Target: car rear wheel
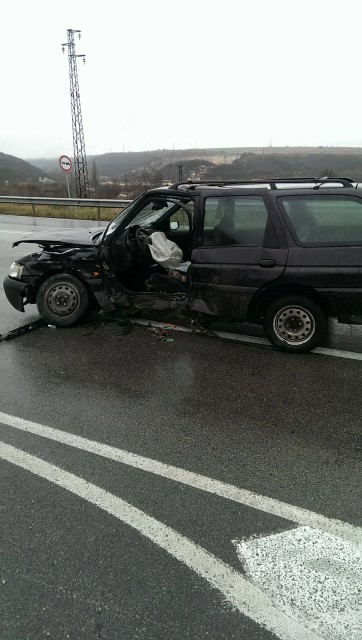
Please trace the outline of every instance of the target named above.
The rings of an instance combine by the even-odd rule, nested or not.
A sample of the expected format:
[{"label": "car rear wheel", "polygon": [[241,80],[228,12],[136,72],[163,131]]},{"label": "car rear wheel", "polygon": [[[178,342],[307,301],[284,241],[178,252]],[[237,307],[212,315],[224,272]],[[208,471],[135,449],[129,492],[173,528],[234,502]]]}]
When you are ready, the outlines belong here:
[{"label": "car rear wheel", "polygon": [[302,296],[287,296],[278,299],[271,303],[267,309],[264,316],[264,330],[267,337],[274,345],[282,350],[292,352],[307,352],[324,343],[327,327],[327,319],[324,313],[317,303],[310,299]]},{"label": "car rear wheel", "polygon": [[36,301],[39,314],[48,322],[60,326],[66,327],[71,326],[79,321],[85,315],[89,308],[90,301],[88,292],[84,284],[77,278],[69,274],[58,274],[50,277],[43,282],[38,292]]}]

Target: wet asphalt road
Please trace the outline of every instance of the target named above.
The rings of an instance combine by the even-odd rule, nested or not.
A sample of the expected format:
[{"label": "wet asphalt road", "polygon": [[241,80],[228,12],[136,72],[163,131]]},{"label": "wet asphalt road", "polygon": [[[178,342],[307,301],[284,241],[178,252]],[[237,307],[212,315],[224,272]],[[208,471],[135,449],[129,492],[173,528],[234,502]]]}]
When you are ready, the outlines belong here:
[{"label": "wet asphalt road", "polygon": [[[170,342],[164,342],[146,328],[138,326],[124,336],[117,325],[98,323],[60,330],[46,327],[0,345],[0,412],[15,416],[201,474],[274,499],[361,527],[361,402],[362,362],[312,354],[296,356],[258,347],[230,343],[203,336],[169,332]],[[98,639],[226,639],[265,640],[277,636],[230,606],[226,598],[207,581],[135,530],[93,504],[8,461],[0,461],[1,491],[0,640],[18,640],[47,638],[83,640]],[[124,464],[6,425],[0,419],[1,441],[84,479],[122,499],[181,534],[238,571],[243,572],[232,541],[271,534],[293,528],[296,524],[278,515],[252,508]],[[9,262],[28,251],[21,248],[11,249],[19,222],[0,219],[0,278],[6,274]],[[362,353],[362,334],[359,328],[336,331],[332,326],[331,346]],[[38,316],[31,311],[23,315],[11,309],[0,292],[0,334]]]}]

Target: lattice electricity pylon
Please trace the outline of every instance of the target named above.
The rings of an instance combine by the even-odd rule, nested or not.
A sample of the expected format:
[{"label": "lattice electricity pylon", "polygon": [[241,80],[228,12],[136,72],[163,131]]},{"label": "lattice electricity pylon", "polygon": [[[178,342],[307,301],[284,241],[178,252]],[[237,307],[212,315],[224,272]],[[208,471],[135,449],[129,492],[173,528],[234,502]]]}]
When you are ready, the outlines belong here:
[{"label": "lattice electricity pylon", "polygon": [[74,34],[78,33],[78,38],[80,39],[80,30],[67,29],[67,34],[68,38],[67,43],[62,44],[63,54],[66,46],[68,49],[71,106],[73,140],[75,179],[77,197],[81,199],[89,197],[89,184],[87,163],[84,138],[79,87],[77,68],[77,58],[81,57],[85,63],[85,54],[76,54],[75,49]]}]

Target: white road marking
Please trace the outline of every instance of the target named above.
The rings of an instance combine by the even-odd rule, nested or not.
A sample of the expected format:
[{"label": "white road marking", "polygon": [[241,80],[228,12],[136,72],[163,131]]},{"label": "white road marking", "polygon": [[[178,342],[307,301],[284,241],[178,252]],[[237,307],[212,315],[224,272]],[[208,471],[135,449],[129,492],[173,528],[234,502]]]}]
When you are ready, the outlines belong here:
[{"label": "white road marking", "polygon": [[[3,234],[15,234],[19,236],[20,236],[20,232],[18,229],[17,231],[11,230],[1,229],[0,227],[0,235]],[[27,233],[26,230],[25,233]],[[28,233],[30,233],[29,231]]]},{"label": "white road marking", "polygon": [[328,518],[324,516],[244,489],[189,471],[95,441],[89,439],[0,412],[0,423],[27,432],[77,448],[168,479],[221,497],[282,518],[296,523],[302,526],[309,526],[317,528],[362,545],[362,529],[341,521]]},{"label": "white road marking", "polygon": [[295,620],[327,640],[362,640],[362,550],[350,543],[327,533],[304,527],[262,538],[237,543],[237,552],[249,579],[268,596],[276,607]]},{"label": "white road marking", "polygon": [[[271,349],[273,348],[270,342],[266,338],[216,330],[217,331],[210,331],[209,333],[230,341],[245,344],[252,344],[265,346]],[[313,350],[310,355],[316,354],[356,360],[362,360],[362,353],[341,350],[321,347]],[[190,333],[199,333],[196,329],[162,322],[140,319],[133,319],[132,322],[136,324],[159,327],[162,328],[169,328],[172,330]]]},{"label": "white road marking", "polygon": [[346,351],[320,347],[315,349],[312,353],[342,358],[358,360],[362,360],[362,354],[356,352]]},{"label": "white road marking", "polygon": [[184,536],[121,499],[93,484],[87,482],[83,479],[16,448],[0,442],[0,458],[5,460],[49,481],[95,505],[138,531],[207,581],[211,586],[219,591],[233,607],[283,640],[318,640],[319,636],[312,632],[304,629],[302,625],[274,607],[267,596],[231,567],[207,551]]}]

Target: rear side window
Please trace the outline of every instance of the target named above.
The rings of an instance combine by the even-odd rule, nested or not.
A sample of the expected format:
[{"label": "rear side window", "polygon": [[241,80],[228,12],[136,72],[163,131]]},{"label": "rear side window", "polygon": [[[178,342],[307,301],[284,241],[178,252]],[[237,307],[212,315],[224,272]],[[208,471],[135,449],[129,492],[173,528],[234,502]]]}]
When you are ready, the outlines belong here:
[{"label": "rear side window", "polygon": [[220,197],[209,197],[205,199],[204,212],[203,244],[211,246],[237,245],[242,246],[260,246],[262,245],[268,219],[268,213],[263,198],[258,196],[224,196]]},{"label": "rear side window", "polygon": [[278,198],[291,231],[298,244],[310,246],[317,245],[331,245],[339,246],[355,244],[362,244],[362,200],[353,196],[305,195],[303,196],[286,196]]}]

